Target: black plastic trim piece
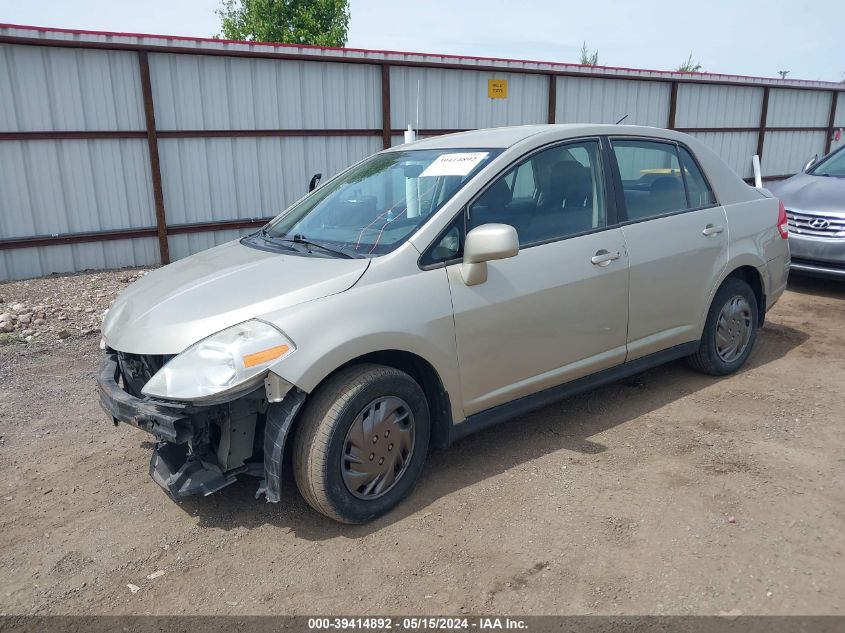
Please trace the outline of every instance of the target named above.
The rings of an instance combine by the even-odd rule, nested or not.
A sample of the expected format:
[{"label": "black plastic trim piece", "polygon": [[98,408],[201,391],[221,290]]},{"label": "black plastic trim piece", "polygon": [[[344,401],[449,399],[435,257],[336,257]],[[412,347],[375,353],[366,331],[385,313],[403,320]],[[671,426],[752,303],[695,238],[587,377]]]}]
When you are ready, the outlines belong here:
[{"label": "black plastic trim piece", "polygon": [[264,478],[255,494],[257,499],[263,493],[268,503],[279,503],[281,494],[282,464],[286,441],[294,421],[308,394],[296,388],[292,388],[280,403],[271,403],[267,411],[264,433]]},{"label": "black plastic trim piece", "polygon": [[451,427],[449,439],[450,444],[473,433],[483,430],[523,414],[543,407],[558,401],[638,373],[662,364],[688,356],[698,350],[699,342],[696,340],[669,348],[566,383],[486,410],[470,416],[463,421]]}]

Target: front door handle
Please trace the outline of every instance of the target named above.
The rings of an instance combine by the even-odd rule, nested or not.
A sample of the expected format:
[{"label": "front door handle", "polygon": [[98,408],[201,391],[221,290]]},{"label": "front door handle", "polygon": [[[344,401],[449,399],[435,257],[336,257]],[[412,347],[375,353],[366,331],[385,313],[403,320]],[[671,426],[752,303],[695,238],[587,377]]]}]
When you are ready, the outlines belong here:
[{"label": "front door handle", "polygon": [[719,234],[724,231],[724,226],[721,225],[707,224],[701,233],[705,236],[710,236]]},{"label": "front door handle", "polygon": [[605,266],[609,265],[611,261],[621,258],[621,251],[610,252],[605,249],[600,249],[591,259],[592,264],[600,266]]}]

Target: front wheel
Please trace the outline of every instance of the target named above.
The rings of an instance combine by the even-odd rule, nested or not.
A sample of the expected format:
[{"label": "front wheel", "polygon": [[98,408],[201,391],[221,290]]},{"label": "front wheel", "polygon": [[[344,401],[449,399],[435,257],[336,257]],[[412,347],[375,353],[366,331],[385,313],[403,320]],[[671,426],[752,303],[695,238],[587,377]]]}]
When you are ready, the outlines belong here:
[{"label": "front wheel", "polygon": [[295,437],[293,464],[295,479],[302,495],[313,508],[331,518],[344,523],[365,523],[387,513],[409,493],[421,471],[428,450],[430,431],[429,407],[422,389],[408,374],[390,367],[367,364],[350,366],[338,372],[317,389],[307,405]]},{"label": "front wheel", "polygon": [[759,322],[758,304],[754,292],[745,281],[734,278],[727,278],[716,293],[710,307],[698,351],[687,358],[690,365],[699,371],[712,375],[726,375],[734,372],[742,366],[750,354],[755,341]]}]

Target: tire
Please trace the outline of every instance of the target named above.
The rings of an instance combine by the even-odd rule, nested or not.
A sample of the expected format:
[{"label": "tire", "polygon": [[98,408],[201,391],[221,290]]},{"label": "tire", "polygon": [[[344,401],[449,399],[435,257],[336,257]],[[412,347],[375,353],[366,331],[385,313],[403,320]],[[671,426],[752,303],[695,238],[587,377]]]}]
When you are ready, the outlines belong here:
[{"label": "tire", "polygon": [[744,364],[751,352],[755,341],[759,324],[759,312],[757,299],[752,289],[745,281],[735,278],[727,278],[716,292],[710,307],[698,351],[687,357],[689,365],[702,373],[719,376],[731,374],[736,371]]},{"label": "tire", "polygon": [[[294,439],[293,470],[298,489],[309,505],[322,514],[343,523],[366,523],[386,514],[408,495],[421,472],[428,450],[430,435],[430,416],[428,404],[422,389],[408,374],[394,368],[372,364],[349,366],[331,377],[315,391],[307,404]],[[381,468],[384,472],[370,480]],[[395,479],[390,484],[390,472]]]}]

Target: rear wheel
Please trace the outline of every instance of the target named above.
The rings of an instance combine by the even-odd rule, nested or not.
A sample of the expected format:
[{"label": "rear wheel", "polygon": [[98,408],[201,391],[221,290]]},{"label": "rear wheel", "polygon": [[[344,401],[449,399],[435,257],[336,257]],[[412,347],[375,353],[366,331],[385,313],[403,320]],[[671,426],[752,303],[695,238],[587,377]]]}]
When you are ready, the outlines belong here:
[{"label": "rear wheel", "polygon": [[690,365],[701,372],[713,375],[726,375],[734,372],[742,366],[750,354],[755,340],[759,323],[759,313],[756,297],[752,289],[745,281],[734,278],[727,278],[723,283],[715,295],[710,307],[698,351],[687,358]]},{"label": "rear wheel", "polygon": [[428,449],[430,430],[429,410],[423,391],[412,378],[400,370],[378,365],[367,364],[348,367],[329,379],[316,390],[305,410],[296,436],[293,459],[294,475],[301,494],[314,509],[336,520],[347,523],[364,523],[383,515],[397,505],[411,490],[422,468]]}]

